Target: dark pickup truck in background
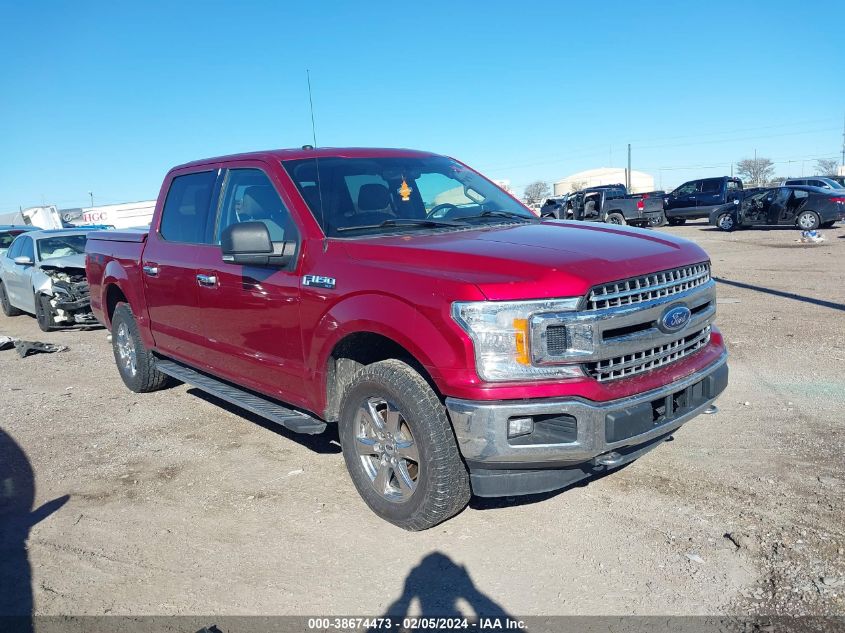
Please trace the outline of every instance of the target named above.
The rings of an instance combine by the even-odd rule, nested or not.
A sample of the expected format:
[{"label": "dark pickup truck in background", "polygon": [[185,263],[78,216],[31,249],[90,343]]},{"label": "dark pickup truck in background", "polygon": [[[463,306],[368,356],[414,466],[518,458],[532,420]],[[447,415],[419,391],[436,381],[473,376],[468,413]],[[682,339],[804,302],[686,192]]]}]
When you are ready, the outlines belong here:
[{"label": "dark pickup truck in background", "polygon": [[719,177],[693,180],[681,185],[664,197],[664,209],[667,220],[670,225],[681,225],[691,219],[709,218],[711,211],[717,207],[740,200],[744,197],[743,186],[741,179],[731,177]]},{"label": "dark pickup truck in background", "polygon": [[664,220],[663,200],[658,197],[643,197],[639,194],[628,194],[625,186],[620,184],[586,188],[579,193],[572,205],[573,213],[573,219],[585,221],[597,221],[620,225],[628,225],[644,227],[662,225]]},{"label": "dark pickup truck in background", "polygon": [[163,389],[171,378],[188,383],[299,433],[318,434],[335,422],[349,475],[363,500],[381,517],[411,531],[428,528],[460,512],[473,493],[482,496],[530,494],[557,489],[621,466],[659,445],[684,423],[703,412],[726,387],[728,376],[724,340],[715,325],[716,289],[707,254],[695,244],[669,235],[603,225],[541,221],[520,202],[464,164],[447,157],[407,150],[305,148],[252,153],[193,162],[170,170],[163,183],[149,230],[96,231],[88,238],[86,267],[94,315],[111,330],[114,355],[122,381],[135,393]]},{"label": "dark pickup truck in background", "polygon": [[647,226],[660,226],[665,223],[663,206],[662,192],[652,192],[633,194],[628,194],[625,185],[621,184],[596,186],[548,199],[539,212],[541,216],[547,218],[605,222],[618,225]]}]

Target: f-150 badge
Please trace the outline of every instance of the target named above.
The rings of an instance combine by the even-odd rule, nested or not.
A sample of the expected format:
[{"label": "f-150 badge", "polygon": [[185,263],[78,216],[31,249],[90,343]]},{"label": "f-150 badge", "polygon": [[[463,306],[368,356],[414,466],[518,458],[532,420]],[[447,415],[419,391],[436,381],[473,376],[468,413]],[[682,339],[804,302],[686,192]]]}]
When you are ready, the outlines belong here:
[{"label": "f-150 badge", "polygon": [[311,275],[303,275],[302,282],[303,286],[318,287],[332,289],[336,287],[336,279],[331,277]]}]

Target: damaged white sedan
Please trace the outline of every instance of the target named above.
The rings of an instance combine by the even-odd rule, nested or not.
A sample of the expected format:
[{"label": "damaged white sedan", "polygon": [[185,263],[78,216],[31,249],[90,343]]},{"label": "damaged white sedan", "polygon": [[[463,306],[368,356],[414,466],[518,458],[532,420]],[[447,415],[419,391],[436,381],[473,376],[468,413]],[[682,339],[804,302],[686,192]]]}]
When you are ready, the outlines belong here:
[{"label": "damaged white sedan", "polygon": [[90,308],[89,289],[85,274],[85,247],[88,231],[84,229],[37,230],[22,234],[15,239],[0,260],[0,306],[6,316],[14,316],[26,312],[35,315],[41,330],[46,331],[70,325],[92,326],[97,324]]}]

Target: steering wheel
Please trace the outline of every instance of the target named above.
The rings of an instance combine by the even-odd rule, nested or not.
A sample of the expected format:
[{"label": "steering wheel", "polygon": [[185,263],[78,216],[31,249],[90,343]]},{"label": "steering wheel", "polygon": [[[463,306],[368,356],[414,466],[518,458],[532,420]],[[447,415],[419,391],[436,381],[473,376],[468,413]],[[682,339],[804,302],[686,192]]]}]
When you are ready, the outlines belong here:
[{"label": "steering wheel", "polygon": [[754,201],[754,203],[757,209],[762,209],[764,206],[763,200],[762,199],[758,199]]},{"label": "steering wheel", "polygon": [[426,216],[426,219],[431,219],[437,217],[442,217],[446,215],[446,213],[441,214],[441,216],[437,216],[438,212],[445,210],[449,211],[458,209],[457,205],[450,203],[442,203],[435,206],[430,210]]}]

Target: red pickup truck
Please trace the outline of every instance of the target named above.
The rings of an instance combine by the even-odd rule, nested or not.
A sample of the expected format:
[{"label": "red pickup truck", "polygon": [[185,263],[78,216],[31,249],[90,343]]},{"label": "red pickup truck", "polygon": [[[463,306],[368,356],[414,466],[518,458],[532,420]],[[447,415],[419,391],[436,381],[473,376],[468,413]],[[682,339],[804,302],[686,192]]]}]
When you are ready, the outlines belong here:
[{"label": "red pickup truck", "polygon": [[161,389],[174,377],[301,433],[319,433],[335,422],[350,476],[365,502],[382,518],[410,530],[426,529],[458,513],[471,497],[529,494],[558,489],[629,462],[659,444],[684,423],[709,407],[727,385],[726,351],[719,331],[712,325],[717,307],[707,254],[691,242],[643,229],[540,220],[518,201],[461,162],[435,154],[393,149],[318,149],[306,148],[260,152],[198,161],[174,168],[165,177],[149,230],[93,232],[87,241],[87,271],[93,312],[111,331],[116,362],[125,384],[136,393]]}]

